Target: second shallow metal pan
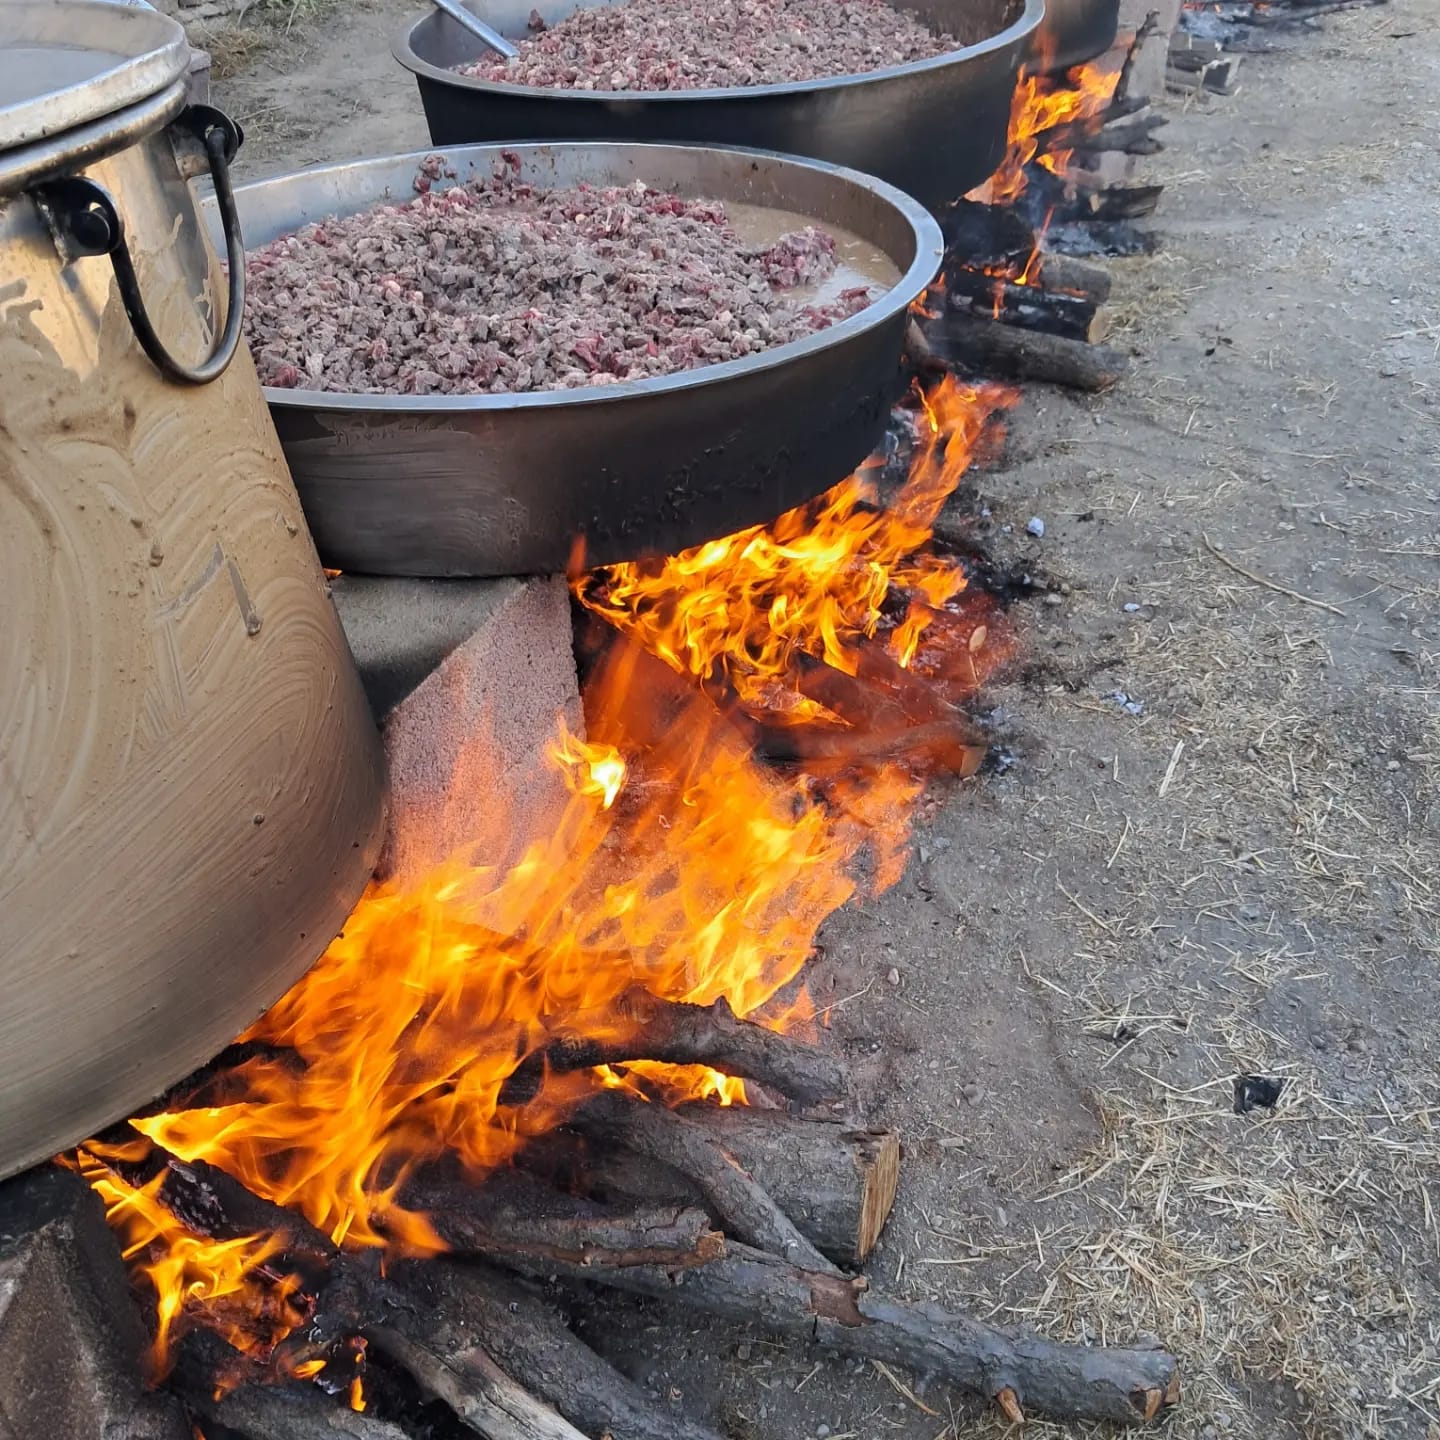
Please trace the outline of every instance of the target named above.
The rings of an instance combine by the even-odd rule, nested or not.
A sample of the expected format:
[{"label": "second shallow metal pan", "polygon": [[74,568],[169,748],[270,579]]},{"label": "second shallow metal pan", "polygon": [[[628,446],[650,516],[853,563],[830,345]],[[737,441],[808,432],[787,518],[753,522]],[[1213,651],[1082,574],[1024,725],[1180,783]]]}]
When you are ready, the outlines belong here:
[{"label": "second shallow metal pan", "polygon": [[[442,153],[460,179],[489,170],[503,154],[517,159],[520,178],[544,187],[645,183],[689,197],[727,202],[738,230],[811,222],[849,236],[891,275],[872,304],[840,324],[742,360],[606,387],[507,395],[380,396],[269,388],[266,397],[321,558],[330,567],[362,573],[422,576],[475,576],[564,571],[579,552],[590,565],[676,551],[776,516],[835,484],[872,452],[902,386],[901,355],[908,308],[934,276],[943,254],[939,227],[916,201],[864,175],[769,153],[620,143],[451,147]],[[246,242],[252,248],[312,222],[410,198],[422,152],[313,169],[241,187],[236,195]]]},{"label": "second shallow metal pan", "polygon": [[[810,157],[875,175],[937,211],[989,177],[1003,156],[1015,78],[1042,21],[1045,0],[897,0],[899,7],[963,41],[964,48],[939,57],[862,74],[786,84],[662,92],[583,92],[483,81],[458,75],[452,68],[489,54],[483,43],[449,17],[436,11],[410,24],[393,42],[393,53],[416,77],[432,138],[437,145],[506,140],[607,140],[745,146]],[[471,9],[508,37],[524,37],[532,9],[551,25],[593,0],[470,0]]]}]

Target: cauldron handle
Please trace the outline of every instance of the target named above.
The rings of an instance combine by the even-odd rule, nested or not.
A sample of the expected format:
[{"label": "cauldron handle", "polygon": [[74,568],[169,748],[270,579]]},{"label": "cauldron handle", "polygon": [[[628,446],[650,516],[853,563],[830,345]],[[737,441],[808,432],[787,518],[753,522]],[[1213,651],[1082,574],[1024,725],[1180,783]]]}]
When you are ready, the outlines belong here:
[{"label": "cauldron handle", "polygon": [[225,372],[239,345],[245,300],[245,252],[228,168],[244,138],[240,126],[216,108],[194,104],[184,111],[176,122],[189,128],[206,150],[226,243],[228,271],[228,299],[224,328],[210,356],[195,367],[186,366],[171,355],[157,334],[147,312],[125,237],[123,221],[110,193],[85,177],[70,177],[37,186],[31,192],[69,257],[109,255],[123,304],[139,344],[155,366],[174,382],[196,385],[212,382]]}]

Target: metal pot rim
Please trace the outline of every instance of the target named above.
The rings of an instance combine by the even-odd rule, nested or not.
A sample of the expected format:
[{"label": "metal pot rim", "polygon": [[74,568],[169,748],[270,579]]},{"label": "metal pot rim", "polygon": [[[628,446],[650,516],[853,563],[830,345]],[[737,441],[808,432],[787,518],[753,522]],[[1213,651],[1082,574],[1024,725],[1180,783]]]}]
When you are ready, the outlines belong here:
[{"label": "metal pot rim", "polygon": [[410,42],[415,30],[436,12],[432,11],[410,22],[394,36],[391,47],[394,58],[412,73],[461,88],[511,97],[525,96],[563,103],[596,104],[625,108],[684,101],[720,101],[799,95],[870,84],[946,68],[1010,46],[1019,39],[1038,30],[1045,16],[1045,0],[1024,0],[1020,15],[1005,29],[977,43],[931,58],[861,73],[763,85],[658,91],[581,91],[556,87],[539,87],[476,79],[433,64],[418,54]]},{"label": "metal pot rim", "polygon": [[[843,166],[754,148],[648,144],[618,142],[582,142],[585,149],[716,153],[763,160],[822,172],[866,189],[889,204],[907,221],[915,241],[915,256],[908,268],[882,298],[837,324],[741,359],[618,384],[520,393],[417,396],[322,391],[264,386],[265,399],[273,406],[318,411],[380,411],[401,415],[514,411],[532,408],[557,408],[647,399],[665,393],[721,383],[787,364],[887,322],[922,295],[939,270],[944,247],[939,224],[919,202],[885,182]],[[524,151],[564,149],[564,141],[442,147],[374,159],[390,165],[412,160],[417,166],[429,156],[440,155],[452,163]],[[260,179],[236,190],[243,220],[245,193],[274,183]],[[350,164],[314,167],[309,174],[350,168]]]}]

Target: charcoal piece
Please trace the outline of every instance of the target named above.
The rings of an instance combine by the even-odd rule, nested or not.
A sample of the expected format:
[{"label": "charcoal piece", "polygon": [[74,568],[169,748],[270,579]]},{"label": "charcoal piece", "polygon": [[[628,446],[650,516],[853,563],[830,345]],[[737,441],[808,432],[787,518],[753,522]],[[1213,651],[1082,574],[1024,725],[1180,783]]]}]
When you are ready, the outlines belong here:
[{"label": "charcoal piece", "polygon": [[1274,1109],[1282,1094],[1287,1081],[1282,1077],[1273,1077],[1245,1074],[1236,1077],[1234,1083],[1234,1110],[1237,1115],[1244,1115],[1257,1108]]},{"label": "charcoal piece", "polygon": [[319,1383],[303,1380],[280,1381],[210,1332],[197,1329],[184,1336],[176,1350],[176,1367],[169,1383],[184,1396],[206,1436],[240,1437],[244,1440],[409,1440],[397,1424],[350,1406],[344,1394],[329,1393]]},{"label": "charcoal piece", "polygon": [[100,1199],[76,1173],[47,1165],[0,1184],[0,1435],[0,1440],[91,1440],[190,1440],[191,1432],[173,1398],[144,1391],[139,1359],[146,1340],[116,1242],[106,1223]]}]

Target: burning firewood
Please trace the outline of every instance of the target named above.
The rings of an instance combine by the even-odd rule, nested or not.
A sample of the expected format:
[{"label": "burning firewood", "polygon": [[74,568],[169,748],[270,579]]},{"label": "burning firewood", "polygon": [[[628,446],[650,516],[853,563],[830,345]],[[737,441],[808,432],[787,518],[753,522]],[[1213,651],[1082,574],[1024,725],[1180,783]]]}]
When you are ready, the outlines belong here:
[{"label": "burning firewood", "polygon": [[732,1244],[722,1259],[675,1276],[655,1267],[636,1267],[590,1276],[579,1267],[562,1267],[552,1272],[666,1300],[731,1320],[756,1323],[777,1334],[810,1341],[837,1352],[937,1375],[962,1388],[991,1397],[1011,1414],[1027,1407],[1052,1418],[1135,1423],[1152,1420],[1180,1397],[1175,1357],[1160,1349],[1124,1349],[1053,1343],[1032,1335],[1007,1332],[932,1304],[907,1304],[872,1293],[865,1280],[806,1270],[759,1251]]},{"label": "burning firewood", "polygon": [[768,758],[839,766],[908,758],[963,778],[975,774],[988,750],[988,743],[973,722],[885,654],[871,650],[854,676],[821,661],[802,656],[795,667],[798,692],[835,714],[848,728],[825,729],[813,726],[760,725],[759,745]]},{"label": "burning firewood", "polygon": [[406,1440],[404,1431],[397,1425],[340,1402],[306,1379],[279,1379],[272,1369],[252,1363],[211,1332],[198,1330],[186,1336],[177,1349],[177,1363],[168,1383],[181,1395],[208,1435],[216,1429],[251,1440]]},{"label": "burning firewood", "polygon": [[[674,1064],[701,1064],[746,1079],[798,1102],[812,1104],[834,1101],[846,1094],[844,1065],[821,1049],[738,1017],[723,996],[708,1007],[661,1000],[638,988],[626,993],[600,1016],[575,1011],[562,1020],[533,1060],[517,1069],[501,1098],[508,1104],[523,1103],[526,1090],[536,1083],[544,1065],[561,1074],[643,1058]],[[596,1038],[618,1033],[635,1038]]]},{"label": "burning firewood", "polygon": [[1045,332],[1088,343],[1099,343],[1109,331],[1108,323],[1095,301],[1026,284],[1020,285],[988,276],[972,270],[955,269],[947,277],[947,300],[950,309],[959,313],[994,318],[1023,329]]}]

